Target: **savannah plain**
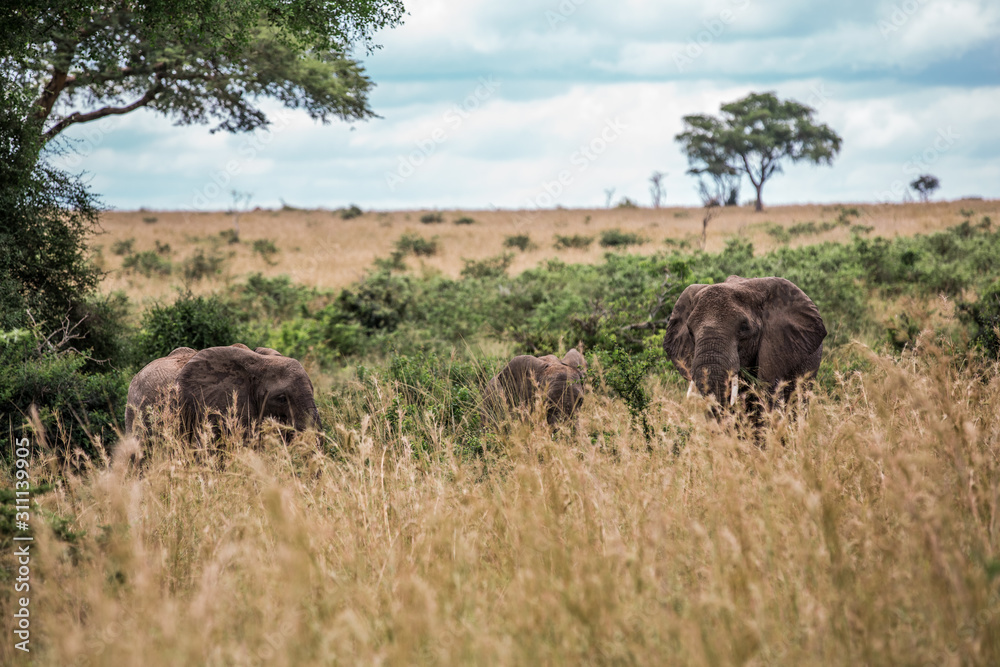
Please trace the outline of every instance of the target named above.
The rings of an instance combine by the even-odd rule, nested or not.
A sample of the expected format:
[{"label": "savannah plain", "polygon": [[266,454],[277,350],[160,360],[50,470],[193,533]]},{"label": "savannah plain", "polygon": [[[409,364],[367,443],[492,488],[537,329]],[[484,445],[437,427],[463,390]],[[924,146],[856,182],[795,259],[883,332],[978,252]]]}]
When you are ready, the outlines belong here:
[{"label": "savannah plain", "polygon": [[[61,468],[55,456],[35,462],[32,479],[56,485],[39,499],[32,579],[32,613],[37,665],[173,665],[442,664],[929,665],[1000,664],[1000,367],[969,347],[952,297],[901,290],[868,291],[874,326],[829,349],[806,409],[774,412],[756,439],[732,416],[709,420],[702,399],[684,400],[685,385],[668,369],[647,375],[649,438],[605,379],[609,369],[593,362],[579,422],[551,431],[541,418],[509,421],[477,452],[460,446],[466,425],[451,423],[432,398],[390,377],[383,359],[354,360],[335,369],[307,357],[326,431],[282,442],[272,429],[201,453],[165,433],[150,445],[142,472],[96,459],[75,471]],[[554,248],[556,234],[598,236],[609,228],[643,236],[645,243],[613,251],[650,255],[683,245],[689,254],[701,247],[703,209],[664,208],[543,211],[441,211],[442,222],[420,223],[425,211],[369,213],[347,220],[334,211],[254,210],[239,216],[240,243],[227,243],[219,234],[234,227],[230,213],[107,212],[92,247],[107,273],[102,291],[124,290],[137,320],[153,304],[171,302],[185,287],[197,294],[221,293],[256,272],[324,290],[339,290],[357,282],[407,233],[439,238],[435,255],[407,258],[408,273],[458,278],[466,264],[509,252],[511,277],[556,257],[564,263],[600,264],[609,248]],[[750,240],[757,254],[823,242],[851,243],[853,226],[870,227],[865,238],[926,235],[987,217],[1000,224],[1000,202],[972,201],[863,206],[849,224],[784,240],[770,228],[837,219],[840,205],[721,209],[708,223],[705,251],[718,254],[732,238]],[[175,263],[209,249],[226,258],[218,273],[199,280],[126,272],[112,246],[130,238],[135,252],[160,249]],[[499,338],[456,350],[440,364],[472,363],[488,379],[499,357],[520,352],[513,341]],[[885,345],[884,332],[903,313],[916,325],[901,350]],[[12,662],[10,599],[4,598],[0,662]],[[522,251],[503,246],[507,237],[526,233],[534,246]],[[254,251],[254,240],[272,242],[276,252]]]}]

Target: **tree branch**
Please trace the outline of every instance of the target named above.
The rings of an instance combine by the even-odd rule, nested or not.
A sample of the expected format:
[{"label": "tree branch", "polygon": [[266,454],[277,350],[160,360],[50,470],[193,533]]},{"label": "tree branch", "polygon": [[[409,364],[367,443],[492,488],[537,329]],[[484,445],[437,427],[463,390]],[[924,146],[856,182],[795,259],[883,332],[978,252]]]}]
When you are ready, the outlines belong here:
[{"label": "tree branch", "polygon": [[69,125],[96,120],[109,115],[119,115],[128,113],[152,102],[164,87],[161,81],[158,77],[156,84],[151,88],[139,99],[131,104],[121,107],[106,107],[87,113],[75,112],[61,120],[44,134],[45,141],[49,141]]}]

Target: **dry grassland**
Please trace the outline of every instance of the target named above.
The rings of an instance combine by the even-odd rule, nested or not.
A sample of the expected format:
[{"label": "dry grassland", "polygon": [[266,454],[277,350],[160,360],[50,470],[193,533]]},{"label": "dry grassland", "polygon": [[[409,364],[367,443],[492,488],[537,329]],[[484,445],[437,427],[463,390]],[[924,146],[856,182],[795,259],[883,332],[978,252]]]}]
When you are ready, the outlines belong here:
[{"label": "dry grassland", "polygon": [[[977,376],[924,341],[901,359],[871,357],[875,371],[843,377],[835,395],[816,394],[805,419],[774,418],[761,449],[725,422],[706,421],[699,405],[672,389],[656,388],[654,418],[668,428],[649,444],[629,424],[623,405],[597,392],[586,402],[579,428],[551,435],[543,424],[514,425],[490,455],[460,460],[444,435],[432,451],[419,455],[393,429],[392,386],[372,387],[363,406],[369,415],[358,430],[334,424],[334,457],[321,455],[307,437],[285,447],[267,436],[260,448],[229,442],[226,452],[205,458],[168,437],[157,444],[142,475],[117,466],[63,479],[43,500],[44,512],[75,516],[84,535],[71,548],[42,530],[34,547],[32,606],[36,665],[247,665],[412,664],[995,665],[1000,659],[1000,381],[996,365]],[[0,661],[12,665],[10,614],[5,609]],[[36,479],[52,475],[37,464]]]},{"label": "dry grassland", "polygon": [[[594,241],[588,249],[554,249],[555,235],[600,237],[600,231],[617,228],[649,239],[644,245],[630,247],[630,252],[647,254],[666,249],[664,239],[685,240],[699,248],[704,210],[699,208],[615,209],[584,210],[506,211],[440,211],[445,222],[425,225],[419,221],[426,211],[392,212],[368,212],[358,218],[344,220],[335,212],[323,210],[253,211],[240,216],[241,244],[221,244],[220,252],[235,254],[224,264],[222,281],[239,281],[256,270],[268,276],[287,274],[296,283],[323,288],[342,288],[359,279],[377,257],[387,257],[403,233],[440,237],[437,256],[408,260],[409,265],[458,277],[465,259],[481,259],[502,254],[505,237],[528,233],[536,247],[525,252],[516,251],[510,270],[513,275],[555,257],[570,263],[599,262],[607,250]],[[106,212],[102,217],[103,234],[93,238],[93,245],[100,247],[109,275],[102,287],[106,291],[123,289],[133,298],[170,298],[184,281],[180,274],[165,278],[119,274],[122,259],[109,251],[114,242],[134,237],[136,251],[154,250],[156,242],[170,244],[176,261],[185,258],[232,226],[232,216],[225,213],[143,212]],[[976,221],[985,214],[1000,221],[1000,200],[967,200],[927,204],[857,205],[861,218],[851,218],[852,223],[874,227],[873,233],[887,237],[932,232],[960,223],[962,210],[973,210]],[[739,235],[752,240],[758,252],[774,248],[778,243],[764,231],[762,223],[771,222],[785,227],[804,222],[833,222],[841,211],[841,205],[776,206],[756,214],[751,207],[721,208],[708,225],[707,251],[720,251],[728,238]],[[791,246],[826,241],[849,240],[849,228],[839,227],[828,232],[792,238]],[[280,249],[270,266],[251,251],[253,240],[269,239]],[[213,290],[212,281],[188,285],[195,293]],[[470,225],[453,225],[455,219],[468,216],[477,221]]]},{"label": "dry grassland", "polygon": [[[997,665],[1000,656],[1000,367],[958,358],[927,332],[900,357],[882,356],[854,343],[849,353],[870,363],[870,372],[848,372],[815,389],[808,410],[773,415],[758,444],[731,422],[706,419],[701,399],[684,400],[683,388],[651,382],[655,436],[648,442],[593,367],[579,424],[553,433],[539,420],[501,428],[488,452],[460,455],[456,431],[428,411],[424,416],[425,450],[399,432],[395,384],[380,380],[354,384],[353,402],[320,401],[328,435],[306,434],[285,447],[274,434],[223,442],[220,450],[196,451],[168,433],[154,441],[141,471],[99,463],[82,475],[59,469],[53,460],[35,459],[31,479],[55,483],[32,518],[32,665],[534,665],[538,664],[689,665]],[[652,252],[701,231],[699,209],[548,211],[526,221],[509,212],[444,212],[444,224],[421,225],[419,212],[371,213],[347,222],[328,211],[253,212],[241,218],[243,237],[221,280],[240,280],[253,270],[331,289],[354,281],[405,232],[439,235],[443,248],[425,267],[457,276],[462,260],[500,254],[505,236],[528,232],[540,248],[517,255],[514,272],[555,256],[570,262],[598,261],[605,249],[553,250],[553,234],[589,234],[616,227],[651,238],[634,252]],[[232,224],[226,214],[106,213],[100,243],[110,270],[121,260],[107,251],[113,241],[134,237],[136,251],[169,242],[179,260]],[[1000,220],[1000,202],[967,201],[926,205],[866,206],[859,221],[883,236],[933,231],[959,223],[962,208]],[[774,244],[755,224],[834,220],[840,207],[797,206],[723,211],[709,225],[708,249],[719,250],[730,235],[745,234],[762,250]],[[170,296],[181,278],[141,278],[111,272],[103,288],[124,289],[137,301]],[[0,598],[0,664],[23,662],[13,645],[13,599]],[[273,267],[250,253],[248,240],[270,238],[280,249]],[[68,517],[79,538],[67,544],[47,527],[54,517]],[[848,238],[846,229],[792,241]],[[220,289],[219,278],[194,286],[203,291]],[[452,225],[462,214],[477,219],[473,226]]]}]

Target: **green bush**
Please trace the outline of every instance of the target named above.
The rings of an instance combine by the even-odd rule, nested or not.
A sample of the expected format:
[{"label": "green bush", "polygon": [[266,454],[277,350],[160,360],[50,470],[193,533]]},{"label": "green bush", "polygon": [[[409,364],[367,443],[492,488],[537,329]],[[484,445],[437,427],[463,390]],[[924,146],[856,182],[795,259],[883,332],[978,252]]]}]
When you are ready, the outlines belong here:
[{"label": "green bush", "polygon": [[528,234],[519,234],[517,235],[507,236],[503,243],[503,247],[510,248],[516,248],[522,251],[526,251],[530,248],[534,246]]},{"label": "green bush", "polygon": [[10,466],[11,438],[28,437],[35,446],[40,445],[40,435],[34,432],[28,422],[32,406],[36,407],[47,445],[59,454],[61,460],[80,465],[86,459],[101,461],[96,443],[102,442],[106,449],[116,441],[115,429],[122,423],[130,373],[118,370],[97,374],[89,374],[84,371],[90,357],[72,350],[38,352],[39,340],[25,329],[0,333],[0,444],[0,456]]},{"label": "green bush", "polygon": [[236,244],[240,243],[240,239],[238,234],[235,229],[227,229],[219,232],[219,237],[223,240],[228,244]]},{"label": "green bush", "polygon": [[477,261],[475,260],[463,259],[464,266],[461,272],[462,277],[471,278],[497,278],[505,275],[507,270],[512,262],[514,255],[511,253],[503,253],[503,254]]},{"label": "green bush", "polygon": [[428,224],[441,223],[444,221],[443,214],[435,212],[431,212],[425,214],[420,217],[420,222],[424,224]]},{"label": "green bush", "polygon": [[134,252],[133,247],[135,242],[135,238],[129,238],[125,239],[120,239],[113,242],[111,246],[111,250],[114,255],[122,256],[130,254]]},{"label": "green bush", "polygon": [[122,264],[122,270],[128,273],[137,273],[146,277],[151,277],[155,275],[163,276],[170,275],[173,269],[173,265],[156,252],[148,250],[126,256]]},{"label": "green bush", "polygon": [[339,213],[341,219],[346,220],[354,219],[363,215],[363,211],[357,206],[352,204],[345,208],[340,210]]},{"label": "green bush", "polygon": [[413,299],[413,290],[411,280],[405,276],[396,276],[386,272],[379,272],[368,275],[352,288],[344,289],[333,304],[325,310],[325,319],[333,323],[343,323],[356,322],[369,331],[393,331],[402,322]]},{"label": "green bush", "polygon": [[454,224],[459,225],[470,225],[475,224],[476,221],[472,218],[467,216],[463,216],[454,220]]},{"label": "green bush", "polygon": [[397,416],[396,424],[403,434],[411,435],[423,449],[430,451],[437,434],[433,432],[435,424],[441,424],[454,431],[458,430],[460,443],[469,451],[478,450],[481,425],[479,384],[486,378],[481,378],[479,369],[474,363],[443,359],[435,354],[417,351],[406,355],[393,355],[390,359],[387,374],[388,380],[394,384],[396,390],[390,412]]},{"label": "green bush", "polygon": [[595,237],[576,234],[572,236],[555,235],[556,240],[554,247],[558,249],[572,248],[579,249],[588,249]]},{"label": "green bush", "polygon": [[601,234],[600,243],[601,247],[625,247],[633,245],[639,245],[645,243],[646,239],[634,233],[627,233],[617,229],[604,230]]},{"label": "green bush", "polygon": [[253,347],[248,340],[244,340],[245,332],[228,306],[216,297],[193,296],[189,293],[180,296],[173,304],[165,306],[153,306],[143,315],[138,346],[143,363],[165,356],[178,347],[189,347],[199,350],[209,347],[230,345],[237,342],[243,342]]},{"label": "green bush", "polygon": [[158,240],[155,240],[155,252],[160,255],[169,256],[172,252],[171,246],[167,243],[162,243]]},{"label": "green bush", "polygon": [[269,264],[272,264],[272,257],[278,253],[278,248],[270,239],[257,239],[252,242],[252,251],[257,254],[259,254],[264,261]]},{"label": "green bush", "polygon": [[182,263],[183,274],[186,280],[197,282],[207,277],[219,274],[226,259],[225,257],[213,251],[208,255],[200,248],[196,253]]},{"label": "green bush", "polygon": [[144,216],[142,219],[144,223],[149,224],[157,223],[158,219],[156,216]]},{"label": "green bush", "polygon": [[298,315],[307,315],[310,303],[320,299],[320,294],[314,289],[293,283],[286,274],[269,279],[258,272],[250,275],[244,284],[232,288],[230,295],[232,304],[245,320],[257,319],[272,322],[285,320]]},{"label": "green bush", "polygon": [[436,254],[438,249],[438,243],[436,237],[431,239],[427,239],[415,234],[404,233],[397,241],[395,246],[397,251],[403,255],[411,253],[416,256],[432,256]]},{"label": "green bush", "polygon": [[970,326],[971,344],[983,351],[986,355],[995,359],[1000,359],[1000,280],[998,280],[980,294],[979,298],[975,303],[961,302],[958,305],[960,315]]}]

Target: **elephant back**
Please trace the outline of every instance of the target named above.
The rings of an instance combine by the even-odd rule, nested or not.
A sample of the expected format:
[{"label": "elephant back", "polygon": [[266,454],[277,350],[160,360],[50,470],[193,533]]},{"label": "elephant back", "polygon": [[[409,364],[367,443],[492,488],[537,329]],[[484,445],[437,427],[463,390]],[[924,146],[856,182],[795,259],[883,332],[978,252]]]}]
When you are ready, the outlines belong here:
[{"label": "elephant back", "polygon": [[129,385],[125,418],[125,427],[126,433],[134,432],[137,416],[139,419],[144,408],[155,405],[164,405],[178,376],[188,361],[197,354],[196,350],[186,347],[174,349],[169,355],[150,362],[134,376]]}]

